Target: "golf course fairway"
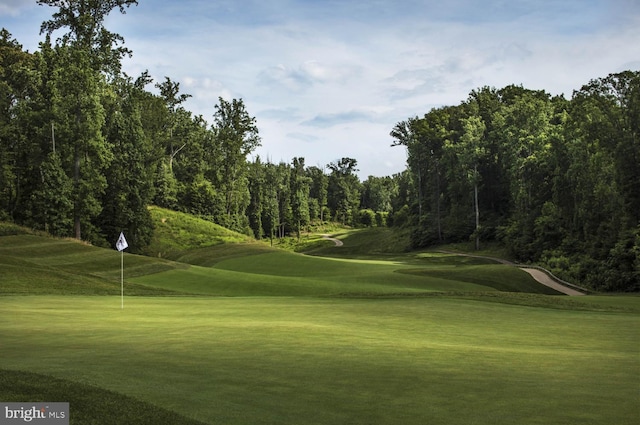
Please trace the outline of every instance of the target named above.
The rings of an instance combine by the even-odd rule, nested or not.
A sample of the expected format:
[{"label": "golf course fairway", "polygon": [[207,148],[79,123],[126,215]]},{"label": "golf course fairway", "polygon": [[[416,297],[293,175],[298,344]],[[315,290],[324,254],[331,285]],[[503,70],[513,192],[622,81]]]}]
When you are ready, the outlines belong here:
[{"label": "golf course fairway", "polygon": [[572,424],[637,424],[638,354],[638,315],[633,313],[532,307],[435,296],[414,299],[222,298],[188,297],[129,297],[121,311],[118,297],[64,296],[1,296],[0,356],[3,368],[40,373],[117,392],[210,424],[440,424],[463,423],[492,424]]},{"label": "golf course fairway", "polygon": [[192,264],[125,254],[124,308],[120,308],[120,253],[75,242],[32,235],[0,236],[0,402],[62,401],[70,404],[70,424],[296,424],[430,425],[449,424],[524,424],[635,425],[639,423],[638,392],[640,380],[640,298],[636,296],[563,296],[541,285],[519,269],[482,260],[432,253],[356,258],[323,258],[249,246],[225,249],[225,258],[209,259],[207,246],[194,252]]}]

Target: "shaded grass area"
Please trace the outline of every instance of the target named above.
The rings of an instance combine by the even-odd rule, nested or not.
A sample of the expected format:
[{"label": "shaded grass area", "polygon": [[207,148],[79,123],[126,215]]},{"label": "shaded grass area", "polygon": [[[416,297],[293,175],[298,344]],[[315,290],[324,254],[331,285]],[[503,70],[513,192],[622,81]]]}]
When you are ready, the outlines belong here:
[{"label": "shaded grass area", "polygon": [[[254,256],[253,271],[239,271],[235,269],[236,264],[225,264],[226,268],[214,268],[192,267],[185,271],[172,271],[133,279],[136,283],[177,291],[222,296],[324,296],[348,293],[370,292],[378,294],[402,292],[411,293],[429,291],[457,289],[470,291],[477,290],[487,290],[488,288],[464,282],[453,282],[449,280],[429,279],[407,275],[403,276],[394,274],[394,268],[377,266],[360,267],[363,273],[341,274],[337,270],[329,268],[330,264],[312,264],[316,268],[322,268],[322,274],[312,275],[304,276],[303,264],[299,263],[291,267],[291,260],[274,254],[262,256]],[[283,261],[289,268],[288,272],[279,275],[271,273],[274,267],[278,267],[274,260]],[[259,268],[263,261],[266,267]]]},{"label": "shaded grass area", "polygon": [[[263,244],[228,244],[192,250],[181,255],[191,262],[211,267],[193,266],[161,259],[129,254],[124,254],[126,289],[126,295],[151,295],[196,294],[227,296],[321,296],[348,293],[409,293],[429,291],[463,291],[482,292],[496,289],[493,285],[501,282],[500,290],[543,292],[544,286],[535,284],[527,274],[507,268],[500,270],[494,265],[481,266],[483,260],[454,256],[426,254],[389,256],[382,260],[335,259],[307,256],[286,251],[274,250]],[[3,277],[0,294],[60,294],[115,295],[120,293],[120,252],[94,247],[72,240],[57,239],[31,235],[0,236],[0,267]],[[470,273],[464,272],[473,263],[479,268]],[[491,279],[493,273],[503,277]]]},{"label": "shaded grass area", "polygon": [[514,267],[506,267],[503,265],[488,265],[476,266],[478,265],[461,268],[417,269],[401,270],[400,272],[423,276],[434,277],[459,281],[471,282],[498,290],[498,291],[536,293],[554,295],[560,295],[558,291],[540,284],[534,280],[522,275],[522,271]]},{"label": "shaded grass area", "polygon": [[338,230],[333,233],[332,236],[342,241],[344,245],[336,249],[334,243],[330,241],[314,240],[306,246],[303,246],[300,250],[306,254],[331,257],[368,258],[375,256],[407,253],[409,249],[408,240],[408,231],[400,229],[381,227],[351,230]]},{"label": "shaded grass area", "polygon": [[13,223],[0,221],[0,236],[22,235],[27,234],[35,234],[39,233],[32,230],[22,226],[17,225]]},{"label": "shaded grass area", "polygon": [[204,423],[180,415],[175,412],[112,391],[108,391],[101,388],[45,375],[21,371],[8,370],[0,369],[0,399],[4,402],[52,402],[61,401],[70,403],[69,423],[73,425],[98,424],[107,425],[120,425],[130,423],[141,425],[173,424],[178,425],[204,425]]},{"label": "shaded grass area", "polygon": [[[268,295],[273,296],[322,296],[349,293],[391,293],[404,292],[411,293],[429,291],[487,291],[493,288],[467,281],[450,278],[428,277],[407,273],[396,273],[409,266],[397,262],[385,261],[330,259],[313,257],[281,251],[247,257],[230,259],[217,263],[214,269],[198,268],[193,267],[186,271],[172,271],[133,279],[139,283],[175,290],[230,296]],[[521,273],[520,279],[530,279],[527,274]],[[513,284],[514,289],[520,284],[517,279]]]},{"label": "shaded grass area", "polygon": [[[637,384],[640,377],[637,342],[640,317],[635,313],[530,307],[455,298],[441,294],[435,297],[390,299],[252,298],[133,298],[123,312],[111,297],[0,297],[0,355],[5,369],[30,371],[98,387],[162,407],[210,424],[266,424],[279,423],[312,424],[440,424],[463,423],[488,424],[636,424],[638,419]],[[527,295],[541,300],[565,300],[569,298]]]},{"label": "shaded grass area", "polygon": [[[28,234],[17,235],[0,237],[0,272],[2,276],[0,287],[0,294],[63,294],[114,295],[120,293],[120,252],[90,246],[74,240],[58,239]],[[183,265],[136,255],[125,254],[125,261],[127,281],[132,277],[151,274],[173,269],[186,267]],[[128,295],[169,295],[175,292],[126,282]]]},{"label": "shaded grass area", "polygon": [[260,242],[249,242],[247,243],[239,243],[221,244],[207,247],[188,250],[180,254],[176,254],[175,259],[180,262],[206,267],[212,267],[222,261],[237,258],[246,258],[246,261],[251,261],[250,256],[276,251],[278,250]]}]

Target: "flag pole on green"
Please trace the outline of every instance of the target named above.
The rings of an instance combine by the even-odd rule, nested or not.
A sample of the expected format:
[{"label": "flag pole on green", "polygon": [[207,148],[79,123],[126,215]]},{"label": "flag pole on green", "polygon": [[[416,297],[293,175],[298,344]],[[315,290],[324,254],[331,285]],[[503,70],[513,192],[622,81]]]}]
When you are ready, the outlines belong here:
[{"label": "flag pole on green", "polygon": [[116,244],[116,248],[121,254],[121,309],[125,308],[124,307],[124,290],[123,269],[123,264],[124,250],[129,246],[122,231]]}]

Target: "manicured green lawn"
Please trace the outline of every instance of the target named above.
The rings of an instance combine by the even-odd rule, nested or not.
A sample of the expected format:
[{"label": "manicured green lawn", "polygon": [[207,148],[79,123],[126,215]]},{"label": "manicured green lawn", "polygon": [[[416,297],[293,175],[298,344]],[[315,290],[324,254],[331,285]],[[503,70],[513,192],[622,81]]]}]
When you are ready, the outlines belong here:
[{"label": "manicured green lawn", "polygon": [[[30,235],[0,236],[0,294],[55,294],[114,295],[120,293],[120,277],[121,257],[119,252],[86,245],[75,241]],[[126,278],[151,274],[174,269],[186,269],[186,265],[143,256],[125,254]],[[145,295],[168,295],[167,291],[129,283],[127,288],[128,294]]]},{"label": "manicured green lawn", "polygon": [[0,296],[0,356],[2,368],[40,373],[110,390],[212,424],[339,424],[468,424],[638,424],[637,392],[640,379],[638,303],[633,304],[634,311],[618,310],[610,301],[608,311],[529,307],[443,296],[391,299],[275,297],[198,298],[128,297],[121,311],[118,297],[54,296]]},{"label": "manicured green lawn", "polygon": [[[213,266],[207,267],[190,265],[137,255],[124,254],[125,292],[129,295],[163,295],[196,294],[230,296],[293,296],[359,294],[391,294],[441,291],[452,292],[470,291],[481,292],[498,290],[537,293],[556,293],[538,284],[527,274],[515,268],[488,263],[482,260],[446,255],[384,257],[378,260],[336,259],[307,256],[286,251],[258,250],[250,244],[228,244],[189,251],[185,256],[192,259],[194,263]],[[114,250],[92,247],[73,241],[30,235],[0,236],[0,272],[3,276],[0,294],[55,294],[116,295],[120,293],[120,253]]]},{"label": "manicured green lawn", "polygon": [[[165,224],[155,247],[180,262],[125,253],[125,309],[120,308],[120,253],[66,240],[54,239],[9,228],[0,239],[0,401],[70,401],[72,424],[121,424],[134,417],[135,423],[214,424],[638,424],[637,392],[640,379],[640,297],[622,296],[560,297],[520,270],[481,259],[426,252],[405,254],[389,230],[344,233],[345,250],[327,246],[316,250],[339,258],[313,257],[274,249],[259,243],[223,243],[243,239],[216,226],[157,210]],[[378,236],[394,248],[381,252],[366,248]]]},{"label": "manicured green lawn", "polygon": [[[557,293],[537,283],[528,275],[520,270],[502,265],[486,264],[475,268],[471,271],[456,266],[410,261],[407,265],[396,261],[378,260],[352,260],[312,257],[281,251],[230,259],[218,262],[214,268],[191,267],[187,270],[176,270],[133,278],[132,282],[167,290],[202,294],[232,296],[292,296],[362,294],[391,294],[441,291],[450,292],[470,291],[475,292],[502,290],[552,294]],[[464,262],[468,259],[455,257],[450,260]]]}]

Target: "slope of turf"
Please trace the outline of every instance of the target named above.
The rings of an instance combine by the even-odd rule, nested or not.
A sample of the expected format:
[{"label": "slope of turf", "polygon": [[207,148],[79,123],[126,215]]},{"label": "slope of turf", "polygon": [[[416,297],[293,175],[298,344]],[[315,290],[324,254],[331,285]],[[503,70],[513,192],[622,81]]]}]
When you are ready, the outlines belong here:
[{"label": "slope of turf", "polygon": [[333,242],[325,240],[315,242],[301,251],[311,255],[347,257],[352,258],[369,258],[373,256],[400,254],[408,253],[409,247],[409,236],[406,230],[383,227],[376,227],[354,230],[340,230],[334,233],[332,236],[342,241],[344,245],[337,251]]},{"label": "slope of turf", "polygon": [[557,293],[537,283],[527,274],[516,268],[492,264],[475,267],[471,273],[465,272],[466,267],[454,265],[459,261],[462,265],[469,262],[469,258],[450,256],[445,266],[440,260],[435,265],[428,262],[411,260],[406,263],[384,260],[354,260],[313,257],[282,251],[218,261],[213,268],[191,266],[188,270],[176,270],[135,278],[131,281],[169,290],[201,294],[232,296],[286,296],[382,294],[395,294],[439,291],[450,292],[481,292],[498,290],[551,294]]},{"label": "slope of turf", "polygon": [[[178,256],[190,258],[192,263],[213,266],[207,268],[137,255],[125,254],[126,295],[165,295],[182,293],[225,296],[306,296],[313,295],[408,293],[436,291],[461,292],[480,292],[498,289],[507,291],[549,293],[544,286],[536,284],[526,273],[508,267],[482,264],[483,260],[440,254],[436,255],[400,256],[395,259],[375,260],[333,259],[308,256],[270,248],[262,244],[248,243],[231,243],[184,251]],[[3,277],[0,293],[114,295],[120,293],[120,253],[114,250],[94,247],[72,240],[49,238],[42,236],[24,234],[0,237],[0,271]],[[468,268],[472,263],[478,267],[469,272]]]},{"label": "slope of turf", "polygon": [[97,387],[48,376],[21,371],[13,371],[0,369],[0,399],[4,402],[49,402],[61,400],[70,404],[70,413],[69,424],[74,425],[82,425],[99,423],[103,425],[120,425],[134,422],[138,425],[156,425],[161,424],[184,425],[204,425],[204,423],[182,416],[172,411],[112,391],[108,391]]},{"label": "slope of turf", "polygon": [[161,257],[176,260],[188,251],[225,244],[246,243],[252,241],[249,237],[227,229],[209,221],[187,214],[153,206],[149,208],[154,224],[154,232],[152,240],[149,246],[145,248],[145,254],[154,257]]},{"label": "slope of turf", "polygon": [[520,269],[497,264],[490,264],[490,265],[459,267],[424,268],[404,270],[400,271],[402,273],[408,273],[433,278],[441,278],[456,281],[470,282],[481,285],[501,291],[510,292],[516,292],[539,293],[553,295],[560,294],[555,290],[542,285],[532,279],[527,279],[523,276]]},{"label": "slope of turf", "polygon": [[[93,247],[74,240],[59,239],[29,234],[0,236],[0,274],[2,278],[0,286],[0,294],[71,294],[104,295],[120,293],[120,255],[117,251]],[[173,269],[187,267],[181,264],[135,255],[125,254],[125,260],[127,277],[151,274]],[[131,295],[168,295],[169,291],[128,283],[127,292]]]},{"label": "slope of turf", "polygon": [[[307,268],[305,262],[285,254],[268,254],[252,257],[252,271],[234,269],[236,265],[222,263],[223,267],[217,268],[192,267],[187,270],[177,270],[131,279],[137,283],[173,291],[222,296],[316,296],[372,294],[389,294],[425,292],[430,291],[485,291],[493,289],[471,283],[446,279],[430,278],[395,273],[397,266],[371,265],[345,266],[341,264],[335,269],[330,261],[320,259]],[[273,267],[277,267],[277,262],[288,269],[281,275],[273,274]],[[322,271],[313,275],[312,269],[317,269]],[[343,266],[346,273],[339,274]],[[306,269],[310,274],[304,275]]]},{"label": "slope of turf", "polygon": [[[211,424],[407,424],[594,424],[613,423],[622,425],[638,423],[637,388],[640,377],[637,342],[640,323],[637,306],[635,312],[580,310],[569,308],[525,307],[442,296],[410,299],[232,298],[132,298],[121,311],[116,297],[47,296],[17,297],[0,297],[0,355],[4,369],[23,370],[95,386]],[[536,296],[540,300],[569,298]]]},{"label": "slope of turf", "polygon": [[235,258],[244,258],[250,262],[250,256],[271,252],[276,252],[277,250],[263,243],[253,241],[244,243],[226,243],[200,248],[190,249],[180,253],[176,253],[175,260],[181,262],[189,264],[207,267],[213,266],[222,261]]}]

